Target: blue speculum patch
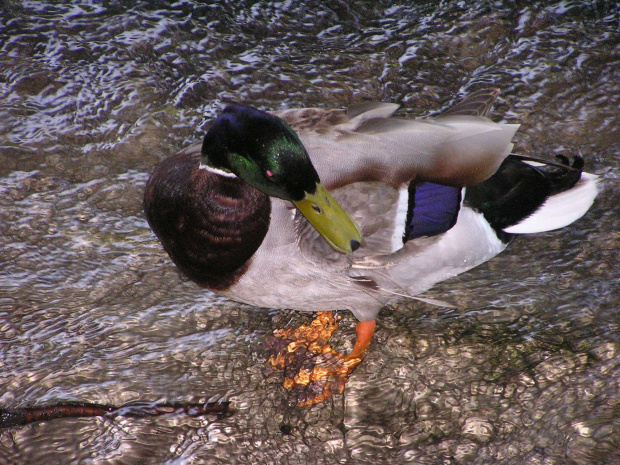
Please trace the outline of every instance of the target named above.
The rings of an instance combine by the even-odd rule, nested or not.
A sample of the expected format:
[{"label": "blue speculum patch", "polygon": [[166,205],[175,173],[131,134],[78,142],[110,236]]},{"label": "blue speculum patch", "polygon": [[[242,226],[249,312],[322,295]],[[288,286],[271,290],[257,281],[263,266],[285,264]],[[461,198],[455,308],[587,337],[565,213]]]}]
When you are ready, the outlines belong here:
[{"label": "blue speculum patch", "polygon": [[409,186],[409,205],[403,242],[422,236],[433,236],[444,232],[452,228],[456,222],[461,202],[461,188],[425,182]]}]

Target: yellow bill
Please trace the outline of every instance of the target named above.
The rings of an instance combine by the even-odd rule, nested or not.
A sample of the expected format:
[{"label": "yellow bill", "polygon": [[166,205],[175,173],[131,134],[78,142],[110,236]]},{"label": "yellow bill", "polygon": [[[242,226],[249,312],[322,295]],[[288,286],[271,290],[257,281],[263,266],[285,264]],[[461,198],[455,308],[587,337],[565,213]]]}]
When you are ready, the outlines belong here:
[{"label": "yellow bill", "polygon": [[314,194],[306,194],[305,198],[299,201],[293,202],[297,208],[317,231],[333,249],[341,253],[350,253],[357,249],[361,243],[361,234],[357,226],[349,216],[329,193],[327,190],[317,183],[317,188]]}]

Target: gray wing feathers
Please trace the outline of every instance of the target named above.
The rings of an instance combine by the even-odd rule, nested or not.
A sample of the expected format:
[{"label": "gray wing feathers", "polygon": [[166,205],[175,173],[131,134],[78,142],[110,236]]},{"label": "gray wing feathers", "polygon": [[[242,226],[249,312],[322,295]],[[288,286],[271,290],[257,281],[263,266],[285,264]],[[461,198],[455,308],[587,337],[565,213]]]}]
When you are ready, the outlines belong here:
[{"label": "gray wing feathers", "polygon": [[512,149],[511,139],[519,126],[506,124],[497,124],[486,118],[497,95],[497,88],[476,92],[446,111],[439,118],[416,120],[410,120],[391,117],[399,105],[373,102],[355,105],[347,111],[314,109],[288,110],[279,113],[298,133],[327,188],[334,189],[358,181],[381,181],[396,188],[414,179],[463,186],[479,183],[490,176]]},{"label": "gray wing feathers", "polygon": [[366,120],[353,131],[341,126],[317,138],[316,134],[303,131],[299,135],[310,155],[322,181],[329,190],[359,181],[380,181],[397,188],[403,184],[415,179],[460,186],[476,184],[491,176],[512,149],[511,139],[519,126],[496,124],[486,118],[456,115],[442,118],[436,121],[410,121],[393,118]]},{"label": "gray wing feathers", "polygon": [[488,116],[497,97],[501,89],[493,88],[489,89],[480,90],[470,94],[458,103],[442,113],[442,116],[458,115],[479,116]]}]

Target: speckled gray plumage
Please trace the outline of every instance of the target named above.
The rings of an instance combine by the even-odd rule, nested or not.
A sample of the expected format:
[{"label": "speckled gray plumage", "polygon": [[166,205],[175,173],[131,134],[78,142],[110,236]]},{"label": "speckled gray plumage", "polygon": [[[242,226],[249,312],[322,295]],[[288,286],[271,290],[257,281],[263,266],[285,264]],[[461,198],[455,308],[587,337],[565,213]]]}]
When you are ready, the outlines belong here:
[{"label": "speckled gray plumage", "polygon": [[[262,245],[252,258],[247,271],[224,295],[253,305],[311,311],[349,309],[361,320],[373,319],[381,308],[394,298],[423,292],[434,284],[480,264],[500,252],[504,247],[477,213],[463,208],[456,226],[449,233],[433,238],[421,238],[408,242],[401,250],[393,251],[391,242],[396,214],[397,189],[415,179],[461,185],[480,182],[492,174],[512,148],[511,139],[518,126],[496,124],[484,117],[457,115],[418,121],[391,118],[397,106],[392,104],[374,104],[348,111],[312,109],[288,110],[277,113],[298,133],[324,184],[360,227],[364,237],[364,244],[354,254],[342,255],[332,250],[293,207],[289,202],[272,198],[272,213],[269,231]],[[486,114],[488,105],[477,106]]]},{"label": "speckled gray plumage", "polygon": [[[296,131],[325,187],[358,225],[362,234],[362,246],[351,254],[343,255],[333,250],[289,201],[271,197],[271,215],[267,233],[262,243],[229,287],[216,289],[219,294],[256,306],[310,311],[351,310],[359,320],[373,320],[381,308],[394,299],[414,297],[441,281],[468,270],[488,260],[503,250],[506,244],[500,238],[506,235],[491,226],[481,211],[467,202],[462,203],[454,227],[433,237],[419,237],[403,242],[399,227],[404,229],[403,200],[407,214],[408,186],[422,181],[462,187],[477,185],[493,175],[512,150],[512,138],[519,125],[493,123],[487,116],[498,90],[492,89],[474,93],[438,117],[421,120],[410,120],[393,117],[398,105],[379,103],[358,105],[347,110],[295,109],[275,112]],[[581,212],[566,224],[587,211],[596,193],[595,182],[586,177],[590,199],[583,203]],[[197,144],[183,151],[198,162],[201,146]]]}]

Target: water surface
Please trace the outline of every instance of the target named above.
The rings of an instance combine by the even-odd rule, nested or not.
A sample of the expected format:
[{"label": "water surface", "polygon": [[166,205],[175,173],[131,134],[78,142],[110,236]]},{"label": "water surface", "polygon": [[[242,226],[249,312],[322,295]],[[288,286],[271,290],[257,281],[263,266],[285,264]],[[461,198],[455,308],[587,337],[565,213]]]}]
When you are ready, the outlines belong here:
[{"label": "water surface", "polygon": [[[0,463],[211,463],[346,463],[597,464],[620,463],[620,192],[618,188],[620,148],[620,9],[613,1],[477,2],[370,2],[149,2],[100,1],[58,2],[8,0],[0,8],[0,406],[13,408],[71,401],[119,404],[134,401],[199,402],[224,398],[235,404],[235,416],[224,419],[178,416],[138,419],[61,419],[0,431]],[[352,377],[344,394],[310,410],[290,407],[290,395],[280,386],[281,376],[266,369],[268,335],[279,326],[307,321],[310,315],[242,306],[199,289],[179,275],[147,226],[140,206],[144,184],[154,164],[201,137],[212,118],[228,103],[245,102],[267,110],[301,106],[340,107],[370,99],[401,103],[400,114],[414,117],[436,114],[467,93],[487,85],[503,88],[492,118],[521,124],[514,151],[538,157],[583,154],[587,170],[600,176],[601,194],[589,214],[567,229],[515,240],[506,252],[481,267],[435,287],[426,296],[454,303],[460,310],[445,310],[412,300],[383,309],[369,356]],[[344,313],[338,339],[345,350],[352,341],[355,319]]]}]

